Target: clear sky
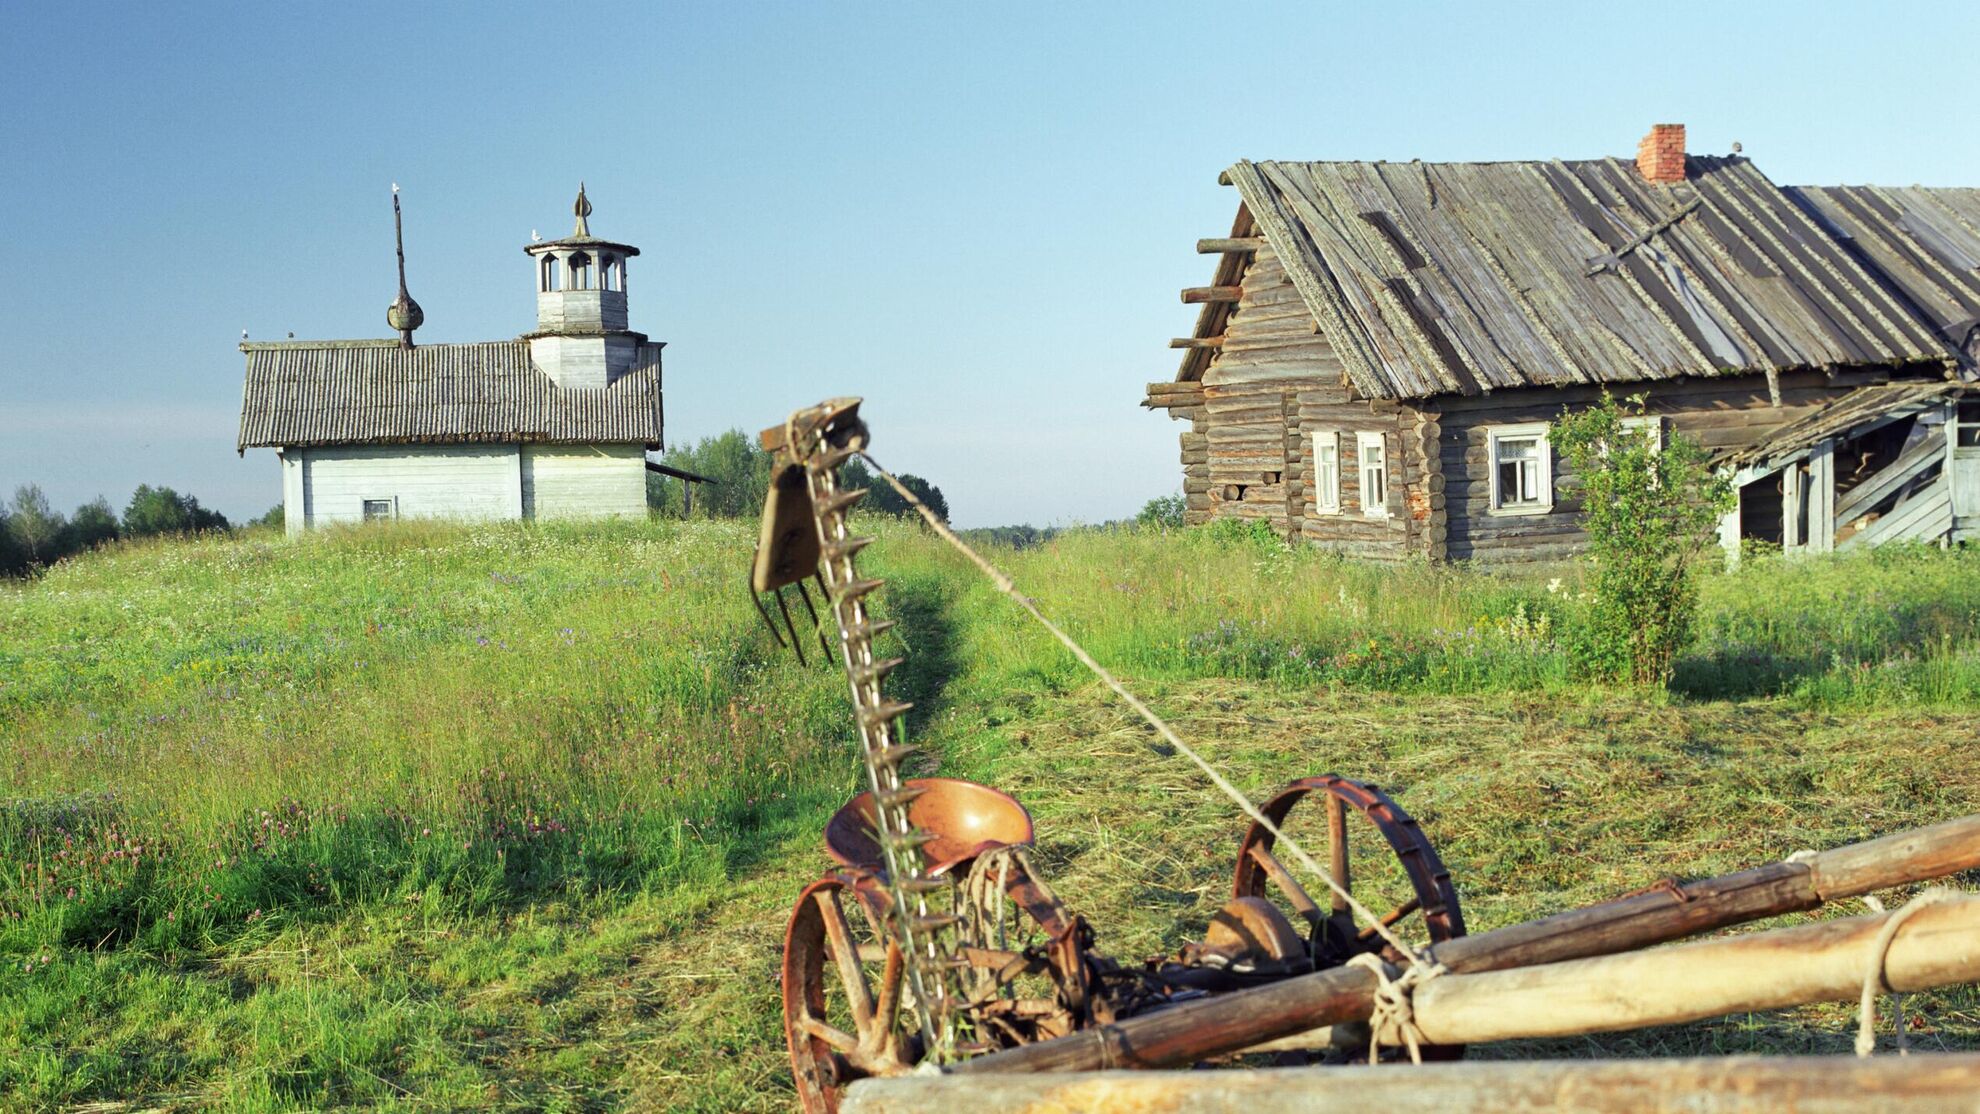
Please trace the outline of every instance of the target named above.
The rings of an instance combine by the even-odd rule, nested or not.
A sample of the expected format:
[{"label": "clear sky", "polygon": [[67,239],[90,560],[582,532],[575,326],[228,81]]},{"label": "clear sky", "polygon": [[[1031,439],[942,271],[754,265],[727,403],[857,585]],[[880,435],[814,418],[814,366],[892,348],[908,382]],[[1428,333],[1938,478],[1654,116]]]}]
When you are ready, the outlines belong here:
[{"label": "clear sky", "polygon": [[1102,521],[1179,487],[1175,423],[1137,407],[1144,382],[1174,375],[1166,341],[1194,324],[1176,291],[1208,282],[1214,260],[1193,254],[1194,238],[1227,234],[1237,197],[1214,180],[1236,158],[1477,160],[1628,155],[1653,121],[1685,122],[1693,152],[1724,153],[1735,139],[1775,182],[1980,185],[1972,47],[1980,38],[1980,5],[1768,3],[956,4],[61,4],[0,0],[0,203],[9,240],[0,283],[0,494],[34,480],[65,510],[100,493],[120,506],[138,482],[171,484],[238,518],[280,500],[273,451],[233,452],[243,366],[237,339],[380,337],[394,288],[389,186],[404,186],[410,290],[426,310],[425,342],[512,338],[534,324],[529,233],[566,234],[577,181],[587,181],[595,233],[643,248],[629,275],[633,327],[664,341],[668,441],[771,424],[791,408],[831,395],[865,395],[879,460],[937,482],[963,525]]}]

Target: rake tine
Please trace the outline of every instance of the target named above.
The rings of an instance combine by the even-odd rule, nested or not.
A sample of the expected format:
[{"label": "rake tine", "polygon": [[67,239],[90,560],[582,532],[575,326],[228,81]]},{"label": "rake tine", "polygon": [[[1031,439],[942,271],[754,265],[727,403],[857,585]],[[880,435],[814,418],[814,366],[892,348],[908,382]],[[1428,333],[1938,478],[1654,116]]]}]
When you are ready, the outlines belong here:
[{"label": "rake tine", "polygon": [[[822,622],[810,599],[803,580],[799,580],[795,582],[799,590],[800,596],[809,615],[820,644],[821,650],[829,659],[832,649],[823,629]],[[821,594],[823,589],[821,580]]]},{"label": "rake tine", "polygon": [[790,645],[800,662],[801,666],[808,665],[788,609],[787,603],[780,586],[774,593],[778,606],[791,637]]},{"label": "rake tine", "polygon": [[746,592],[780,649],[786,645],[783,635],[777,628],[775,623],[762,603],[759,595],[751,583]]}]

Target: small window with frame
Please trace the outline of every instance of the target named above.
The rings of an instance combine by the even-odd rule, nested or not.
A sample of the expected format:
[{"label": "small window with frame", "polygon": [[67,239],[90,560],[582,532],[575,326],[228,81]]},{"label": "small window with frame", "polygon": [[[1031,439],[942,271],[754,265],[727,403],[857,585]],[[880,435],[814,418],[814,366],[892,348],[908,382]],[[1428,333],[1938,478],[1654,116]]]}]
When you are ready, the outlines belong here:
[{"label": "small window with frame", "polygon": [[1551,511],[1553,503],[1551,451],[1548,437],[1549,427],[1546,422],[1496,427],[1488,430],[1490,470],[1490,510],[1496,514],[1539,514]]},{"label": "small window with frame", "polygon": [[1338,514],[1340,510],[1340,488],[1339,433],[1335,431],[1323,431],[1312,434],[1312,470],[1315,510],[1321,514]]},{"label": "small window with frame", "polygon": [[362,501],[362,519],[367,522],[376,521],[388,521],[396,518],[396,499],[366,499]]},{"label": "small window with frame", "polygon": [[1361,505],[1363,514],[1369,517],[1388,517],[1388,472],[1385,436],[1378,432],[1359,432],[1356,436]]}]

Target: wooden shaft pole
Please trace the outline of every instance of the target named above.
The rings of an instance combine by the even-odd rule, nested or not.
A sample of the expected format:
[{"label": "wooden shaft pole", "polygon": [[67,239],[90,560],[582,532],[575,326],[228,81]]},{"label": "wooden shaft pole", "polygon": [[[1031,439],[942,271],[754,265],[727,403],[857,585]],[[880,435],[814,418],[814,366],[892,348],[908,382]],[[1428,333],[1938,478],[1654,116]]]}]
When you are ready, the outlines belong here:
[{"label": "wooden shaft pole", "polygon": [[1205,238],[1197,240],[1196,251],[1200,254],[1237,253],[1254,252],[1264,245],[1264,239],[1260,237],[1228,237],[1224,238]]},{"label": "wooden shaft pole", "polygon": [[1225,340],[1223,336],[1209,337],[1172,338],[1169,343],[1170,349],[1220,349],[1223,345]]},{"label": "wooden shaft pole", "polygon": [[[1980,815],[1816,854],[1805,861],[1777,863],[1651,892],[1447,942],[1432,949],[1432,957],[1454,972],[1482,972],[1622,952],[1822,904],[1815,877],[1828,878],[1833,898],[1980,867]],[[1217,997],[965,1061],[952,1070],[962,1073],[1013,1071],[1074,1071],[1116,1067],[1156,1068],[1208,1058],[1324,1026],[1368,1019],[1377,980],[1363,968],[1335,968]]]},{"label": "wooden shaft pole", "polygon": [[855,1082],[840,1109],[846,1114],[940,1114],[981,1109],[1008,1114],[1061,1114],[1068,1111],[1125,1114],[1162,1110],[1210,1114],[1335,1114],[1347,1110],[1408,1114],[1480,1109],[1618,1114],[1652,1111],[1849,1114],[1865,1110],[1972,1111],[1980,1085],[1980,1052],[1886,1057],[1756,1057],[1567,1061],[1476,1062],[1237,1071],[1105,1072],[1046,1075],[962,1076],[908,1076]]},{"label": "wooden shaft pole", "polygon": [[[1469,975],[1448,975],[1426,981],[1414,992],[1414,1018],[1421,1033],[1433,1044],[1465,1044],[1521,1038],[1574,1035],[1674,1024],[1737,1013],[1857,998],[1874,958],[1873,945],[1892,912],[1610,956]],[[1890,990],[1911,991],[1980,980],[1980,896],[1958,896],[1918,908],[1898,929],[1883,962],[1884,981]]]}]

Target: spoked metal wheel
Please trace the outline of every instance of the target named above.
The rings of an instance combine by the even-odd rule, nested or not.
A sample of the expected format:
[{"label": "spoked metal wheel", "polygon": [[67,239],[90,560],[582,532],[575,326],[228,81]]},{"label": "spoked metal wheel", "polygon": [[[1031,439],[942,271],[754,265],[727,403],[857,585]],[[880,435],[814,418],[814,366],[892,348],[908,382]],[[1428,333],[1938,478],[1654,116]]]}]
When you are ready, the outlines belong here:
[{"label": "spoked metal wheel", "polygon": [[[1339,886],[1381,919],[1385,927],[1414,948],[1434,944],[1466,934],[1458,896],[1447,869],[1413,818],[1374,786],[1331,775],[1297,780],[1261,808],[1279,829],[1305,849]],[[1292,860],[1275,854],[1276,836],[1254,822],[1241,844],[1234,880],[1234,896],[1268,899],[1309,930],[1308,944],[1316,970],[1338,966],[1363,953],[1385,953],[1389,945],[1371,928],[1360,926],[1344,900],[1314,879],[1311,894],[1301,880],[1307,873]],[[1455,1058],[1462,1049],[1434,1049],[1437,1058]]]},{"label": "spoked metal wheel", "polygon": [[[1333,879],[1407,942],[1433,944],[1465,934],[1457,893],[1446,868],[1414,819],[1375,787],[1334,775],[1299,779],[1262,807],[1266,816],[1316,858]],[[1309,928],[1316,967],[1334,967],[1362,952],[1381,952],[1386,945],[1373,930],[1358,927],[1346,901],[1328,889],[1317,902],[1298,879],[1299,868],[1274,854],[1275,835],[1254,822],[1243,839],[1235,874],[1234,897],[1268,897]]]},{"label": "spoked metal wheel", "polygon": [[785,1030],[799,1102],[806,1114],[835,1114],[845,1087],[858,1078],[899,1074],[911,1069],[921,1056],[921,1041],[902,1007],[903,964],[899,949],[882,929],[886,898],[870,874],[848,873],[828,877],[810,885],[798,899],[787,929],[782,972]]}]

